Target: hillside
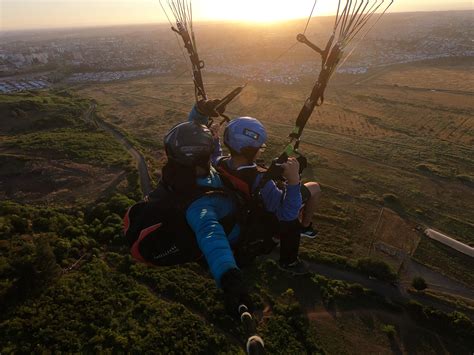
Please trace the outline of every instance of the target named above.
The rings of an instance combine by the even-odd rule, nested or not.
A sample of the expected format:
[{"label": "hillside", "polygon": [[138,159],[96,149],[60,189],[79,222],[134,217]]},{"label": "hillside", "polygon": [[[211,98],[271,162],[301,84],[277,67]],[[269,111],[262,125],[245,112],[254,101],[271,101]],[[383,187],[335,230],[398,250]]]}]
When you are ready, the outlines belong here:
[{"label": "hillside", "polygon": [[0,193],[0,199],[13,199],[24,202],[38,202],[69,205],[78,202],[90,202],[102,193],[114,188],[126,179],[126,171],[130,171],[131,158],[127,156],[120,144],[107,134],[96,129],[93,124],[85,121],[84,115],[90,104],[88,100],[74,97],[66,91],[59,91],[48,94],[34,93],[24,93],[13,95],[4,95],[0,97],[0,113],[2,117],[0,124],[0,179],[2,186]]}]

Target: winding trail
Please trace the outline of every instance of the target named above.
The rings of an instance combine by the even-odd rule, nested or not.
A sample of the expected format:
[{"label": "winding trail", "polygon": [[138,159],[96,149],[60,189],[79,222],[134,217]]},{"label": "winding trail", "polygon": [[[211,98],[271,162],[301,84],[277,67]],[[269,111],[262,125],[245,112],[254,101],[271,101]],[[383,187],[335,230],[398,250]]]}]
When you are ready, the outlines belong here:
[{"label": "winding trail", "polygon": [[120,142],[133,158],[135,160],[139,174],[140,182],[141,189],[144,196],[148,195],[153,189],[150,177],[148,171],[145,158],[139,151],[134,148],[132,144],[122,133],[112,126],[104,121],[98,118],[95,114],[97,104],[93,103],[91,105],[84,115],[84,120],[91,122],[100,128],[110,133],[114,136],[116,140]]}]

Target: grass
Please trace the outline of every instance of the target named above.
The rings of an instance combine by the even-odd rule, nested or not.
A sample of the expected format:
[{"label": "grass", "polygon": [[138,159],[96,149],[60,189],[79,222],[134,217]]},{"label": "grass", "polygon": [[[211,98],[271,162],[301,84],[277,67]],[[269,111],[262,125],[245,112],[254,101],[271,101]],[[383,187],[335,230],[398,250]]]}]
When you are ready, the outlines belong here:
[{"label": "grass", "polygon": [[0,131],[11,134],[29,132],[72,126],[79,124],[81,116],[88,106],[88,101],[82,98],[75,97],[69,93],[62,91],[57,92],[53,91],[47,92],[25,92],[21,93],[0,95],[0,112],[2,113],[3,125],[0,122]]},{"label": "grass", "polygon": [[3,147],[28,153],[32,156],[43,155],[52,159],[69,159],[75,162],[92,163],[103,166],[125,166],[130,162],[130,158],[124,153],[124,149],[111,136],[92,127],[82,120],[83,115],[89,106],[89,101],[83,98],[78,97],[67,91],[53,91],[32,93],[28,92],[8,95],[0,95],[0,112],[4,113],[4,125],[0,124],[0,134],[5,134],[2,143]]},{"label": "grass", "polygon": [[93,163],[106,166],[125,166],[129,164],[130,159],[124,151],[123,147],[113,139],[110,135],[106,133],[85,128],[65,128],[47,131],[43,131],[18,135],[14,137],[7,138],[3,145],[9,148],[20,149],[25,152],[36,154],[40,153],[55,159],[68,159],[76,162]]}]

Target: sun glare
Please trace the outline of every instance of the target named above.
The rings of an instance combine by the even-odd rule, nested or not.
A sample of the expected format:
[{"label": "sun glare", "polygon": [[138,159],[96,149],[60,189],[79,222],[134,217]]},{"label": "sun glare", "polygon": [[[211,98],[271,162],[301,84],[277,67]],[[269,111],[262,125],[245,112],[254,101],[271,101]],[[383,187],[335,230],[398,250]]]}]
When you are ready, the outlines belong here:
[{"label": "sun glare", "polygon": [[[218,6],[214,6],[206,11],[208,17],[217,20],[227,20],[258,23],[268,23],[289,20],[299,18],[304,18],[308,16],[314,3],[312,0],[301,0],[293,1],[290,6],[288,0],[241,0],[237,2],[220,1]],[[333,1],[328,0],[324,1],[318,1],[314,15],[328,15],[334,12],[333,5]]]}]

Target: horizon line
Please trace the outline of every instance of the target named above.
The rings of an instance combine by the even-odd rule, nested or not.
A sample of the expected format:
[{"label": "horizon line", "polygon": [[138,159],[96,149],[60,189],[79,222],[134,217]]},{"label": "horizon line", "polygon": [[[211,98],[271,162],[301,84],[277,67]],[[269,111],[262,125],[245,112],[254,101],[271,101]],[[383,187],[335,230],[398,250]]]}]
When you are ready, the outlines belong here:
[{"label": "horizon line", "polygon": [[[121,27],[144,26],[169,25],[168,21],[161,21],[163,22],[124,23],[101,25],[100,24],[94,25],[81,25],[66,27],[33,27],[17,29],[0,29],[0,34],[11,33],[16,33],[34,31],[44,31],[79,30],[107,28]],[[283,20],[280,20],[265,22],[238,20],[225,20],[211,19],[194,21],[194,23],[233,23],[253,25],[270,25],[295,21],[307,20],[307,17],[300,17]],[[394,14],[413,13],[428,13],[451,12],[474,12],[474,9],[457,10],[431,10],[409,11],[396,11],[387,13],[386,15]],[[312,16],[314,18],[332,17],[336,15],[320,15],[318,16]]]}]

